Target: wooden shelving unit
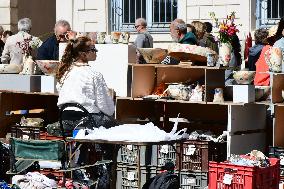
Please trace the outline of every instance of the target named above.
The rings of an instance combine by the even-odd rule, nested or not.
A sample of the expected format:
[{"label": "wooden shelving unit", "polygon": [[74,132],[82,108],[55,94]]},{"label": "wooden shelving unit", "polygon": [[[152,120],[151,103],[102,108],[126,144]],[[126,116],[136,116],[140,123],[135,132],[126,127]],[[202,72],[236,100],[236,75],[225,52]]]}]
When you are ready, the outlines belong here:
[{"label": "wooden shelving unit", "polygon": [[[213,102],[215,88],[225,88],[225,84],[224,77],[225,69],[221,68],[201,66],[192,66],[189,64],[170,65],[154,64],[128,64],[131,71],[131,95],[128,97],[123,97],[117,98],[117,105],[116,118],[123,123],[129,123],[129,119],[133,123],[142,123],[146,122],[153,121],[155,125],[169,132],[173,128],[173,123],[168,120],[175,118],[179,113],[181,118],[188,120],[188,122],[179,123],[178,129],[186,128],[190,131],[199,130],[203,130],[212,131],[217,134],[222,134],[223,130],[228,132],[227,149],[227,154],[243,154],[255,149],[264,151],[266,146],[266,109],[269,102],[249,103],[233,103],[231,98],[222,103],[217,103]],[[145,100],[141,97],[151,94],[155,87],[162,83],[172,83],[185,82],[187,81],[193,83],[197,81],[204,83],[205,89],[204,100],[201,102],[194,102],[178,100],[159,99],[155,100]]]}]

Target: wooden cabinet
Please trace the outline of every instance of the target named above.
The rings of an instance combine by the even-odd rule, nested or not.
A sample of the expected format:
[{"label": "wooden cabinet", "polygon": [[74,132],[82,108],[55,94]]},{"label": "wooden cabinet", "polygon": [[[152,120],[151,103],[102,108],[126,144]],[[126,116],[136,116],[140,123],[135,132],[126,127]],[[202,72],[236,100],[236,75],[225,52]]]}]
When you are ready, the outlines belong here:
[{"label": "wooden cabinet", "polygon": [[[215,88],[224,88],[224,69],[218,69],[214,67],[195,66],[183,65],[139,64],[128,64],[131,71],[131,95],[128,97],[118,97],[116,107],[116,118],[123,123],[143,123],[153,121],[155,125],[169,132],[173,126],[171,119],[177,117],[179,113],[181,118],[185,118],[178,124],[178,129],[187,128],[189,132],[196,130],[211,131],[217,135],[222,134],[223,131],[227,131],[227,151],[228,155],[232,153],[237,154],[243,154],[255,149],[265,151],[266,141],[266,105],[253,103],[246,104],[242,103],[235,104],[230,101],[222,103],[213,103],[214,91]],[[162,83],[184,82],[189,80],[192,84],[197,81],[203,82],[205,86],[204,100],[201,102],[196,102],[177,100],[168,100],[164,99],[152,100],[143,100],[141,97],[151,94],[156,86]]]}]

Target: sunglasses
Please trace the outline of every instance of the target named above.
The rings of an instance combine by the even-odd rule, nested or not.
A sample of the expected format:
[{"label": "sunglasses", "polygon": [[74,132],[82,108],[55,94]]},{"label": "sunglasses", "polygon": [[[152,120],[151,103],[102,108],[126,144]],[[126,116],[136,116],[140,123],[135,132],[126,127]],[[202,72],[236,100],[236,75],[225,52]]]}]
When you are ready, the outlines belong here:
[{"label": "sunglasses", "polygon": [[98,52],[98,51],[95,47],[94,45],[93,47],[92,47],[89,49],[87,50],[93,52]]},{"label": "sunglasses", "polygon": [[136,30],[140,25],[135,25],[136,26],[134,26]]}]

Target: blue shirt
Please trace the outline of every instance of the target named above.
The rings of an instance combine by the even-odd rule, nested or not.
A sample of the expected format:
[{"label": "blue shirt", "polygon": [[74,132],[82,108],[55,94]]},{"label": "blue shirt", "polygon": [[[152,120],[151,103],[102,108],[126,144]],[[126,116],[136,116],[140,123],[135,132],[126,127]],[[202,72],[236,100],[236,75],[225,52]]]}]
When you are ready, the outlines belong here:
[{"label": "blue shirt", "polygon": [[277,47],[281,49],[283,54],[284,50],[284,37],[282,37],[282,38],[278,40],[274,43],[273,47]]},{"label": "blue shirt", "polygon": [[38,48],[37,57],[38,60],[58,60],[59,56],[59,44],[55,35],[54,35],[50,37]]}]

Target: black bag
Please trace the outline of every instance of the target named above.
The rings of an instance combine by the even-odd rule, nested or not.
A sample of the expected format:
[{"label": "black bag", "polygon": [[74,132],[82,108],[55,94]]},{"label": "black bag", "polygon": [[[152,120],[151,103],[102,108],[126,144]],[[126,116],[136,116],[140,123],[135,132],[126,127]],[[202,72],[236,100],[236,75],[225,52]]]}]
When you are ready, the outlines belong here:
[{"label": "black bag", "polygon": [[180,187],[179,177],[177,175],[170,172],[163,172],[165,173],[161,173],[147,181],[143,186],[142,189],[179,189]]}]

